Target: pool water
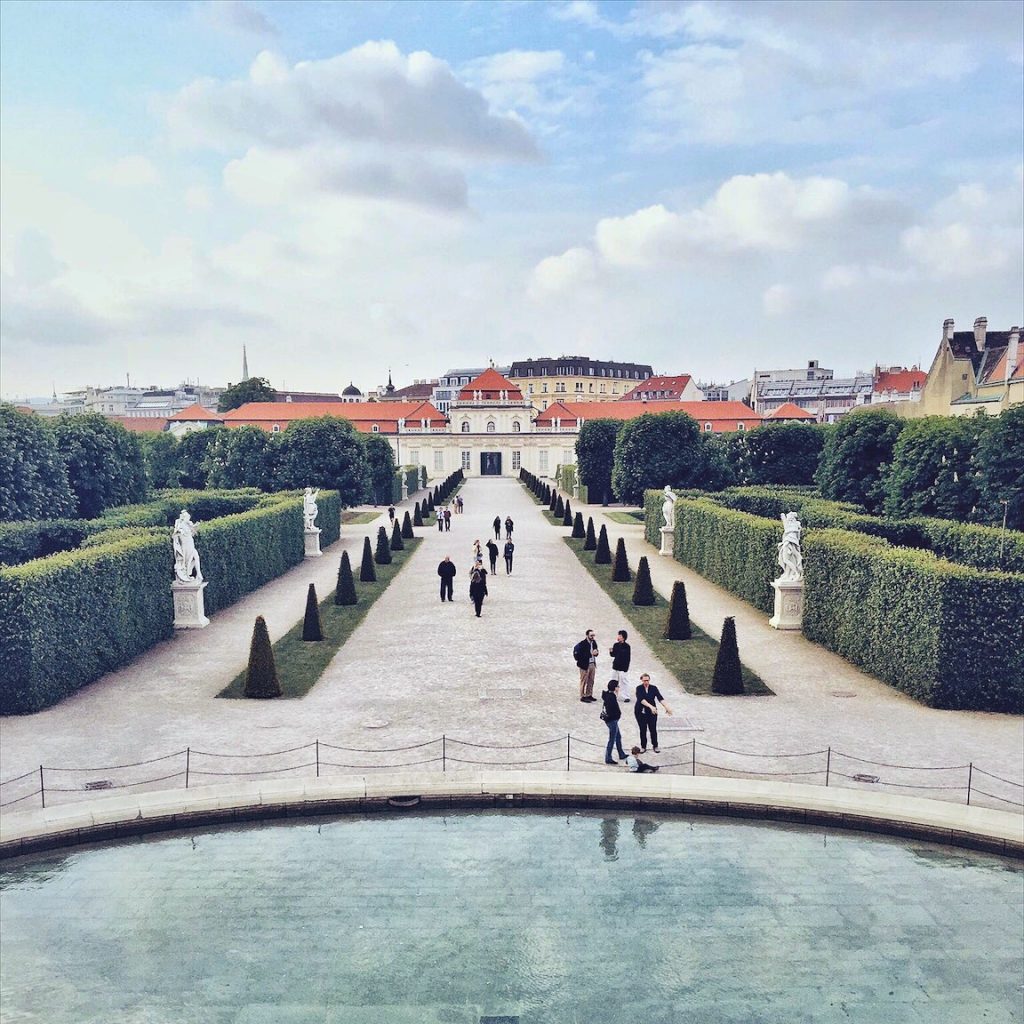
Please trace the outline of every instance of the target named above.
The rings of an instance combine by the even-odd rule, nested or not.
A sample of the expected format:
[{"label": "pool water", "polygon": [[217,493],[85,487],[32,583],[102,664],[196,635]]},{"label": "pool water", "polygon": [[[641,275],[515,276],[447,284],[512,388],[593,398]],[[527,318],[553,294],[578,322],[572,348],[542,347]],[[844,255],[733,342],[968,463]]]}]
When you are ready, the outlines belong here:
[{"label": "pool water", "polygon": [[521,1024],[726,1024],[841,1021],[975,1024],[1023,1020],[1024,870],[1019,863],[990,856],[854,834],[669,815],[531,812],[350,817],[179,834],[7,862],[0,874],[0,1017],[6,1020],[83,1024],[475,1024],[490,1019]]}]

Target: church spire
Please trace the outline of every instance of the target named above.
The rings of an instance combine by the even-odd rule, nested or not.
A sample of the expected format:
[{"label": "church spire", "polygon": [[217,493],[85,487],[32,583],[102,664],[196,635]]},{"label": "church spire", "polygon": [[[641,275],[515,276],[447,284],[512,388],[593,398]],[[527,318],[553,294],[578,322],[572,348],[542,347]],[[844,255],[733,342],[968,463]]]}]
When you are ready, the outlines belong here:
[{"label": "church spire", "polygon": [[247,362],[247,357],[246,346],[243,344],[243,355],[242,380],[244,381],[249,379],[249,374]]}]

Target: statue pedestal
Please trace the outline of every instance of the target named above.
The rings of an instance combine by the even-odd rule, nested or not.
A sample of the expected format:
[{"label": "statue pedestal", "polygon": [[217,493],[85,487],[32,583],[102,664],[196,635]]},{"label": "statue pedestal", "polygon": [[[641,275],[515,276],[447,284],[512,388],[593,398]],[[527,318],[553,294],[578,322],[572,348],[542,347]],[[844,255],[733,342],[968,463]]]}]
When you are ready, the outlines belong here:
[{"label": "statue pedestal", "polygon": [[307,558],[321,557],[320,540],[319,541],[321,530],[313,526],[312,530],[308,528],[304,530],[305,556]]},{"label": "statue pedestal", "polygon": [[674,552],[674,528],[664,525],[661,529],[661,544],[659,554],[663,556],[672,556]]},{"label": "statue pedestal", "polygon": [[768,622],[771,627],[781,630],[800,630],[802,626],[802,619],[804,603],[803,588],[803,579],[789,580],[780,579],[770,583],[775,592],[774,614]]},{"label": "statue pedestal", "polygon": [[204,606],[204,590],[208,584],[204,581],[183,582],[176,579],[171,585],[174,607],[174,620],[173,625],[175,629],[197,629],[207,627],[210,621],[205,615]]}]

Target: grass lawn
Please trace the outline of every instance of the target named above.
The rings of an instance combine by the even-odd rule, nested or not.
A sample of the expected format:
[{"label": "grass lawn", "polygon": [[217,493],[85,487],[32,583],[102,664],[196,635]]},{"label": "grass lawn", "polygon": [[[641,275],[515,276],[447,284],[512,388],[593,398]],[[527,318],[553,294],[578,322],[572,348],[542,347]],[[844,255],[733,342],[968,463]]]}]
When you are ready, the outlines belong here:
[{"label": "grass lawn", "polygon": [[644,520],[642,510],[630,511],[626,511],[612,510],[603,513],[606,517],[616,523],[633,526],[643,524]]},{"label": "grass lawn", "polygon": [[[296,625],[272,646],[283,698],[302,697],[313,687],[335,655],[365,616],[376,599],[380,596],[418,547],[422,539],[404,540],[405,550],[392,552],[392,564],[376,565],[377,583],[361,583],[358,579],[360,559],[356,559],[353,565],[359,604],[347,606],[337,606],[333,603],[334,591],[319,603],[325,639],[318,642],[304,642],[302,638],[305,587],[297,591],[296,611],[300,613]],[[244,669],[217,697],[242,699],[246,673]]]},{"label": "grass lawn", "polygon": [[[632,604],[633,583],[613,583],[611,579],[612,565],[594,565],[593,552],[584,552],[582,539],[564,538],[566,542],[583,565],[615,602],[634,628],[642,635],[656,655],[688,693],[710,695],[715,662],[719,643],[692,624],[693,638],[687,641],[673,641],[662,639],[668,612],[668,601],[659,594],[655,593],[656,603],[652,606],[636,606]],[[744,666],[742,671],[747,694],[761,695],[773,693],[757,675]],[[742,635],[739,644],[742,658]],[[631,564],[631,569],[635,575],[636,566]]]},{"label": "grass lawn", "polygon": [[349,510],[343,511],[341,520],[343,525],[362,525],[373,521],[385,511],[384,508],[376,511],[370,510]]}]

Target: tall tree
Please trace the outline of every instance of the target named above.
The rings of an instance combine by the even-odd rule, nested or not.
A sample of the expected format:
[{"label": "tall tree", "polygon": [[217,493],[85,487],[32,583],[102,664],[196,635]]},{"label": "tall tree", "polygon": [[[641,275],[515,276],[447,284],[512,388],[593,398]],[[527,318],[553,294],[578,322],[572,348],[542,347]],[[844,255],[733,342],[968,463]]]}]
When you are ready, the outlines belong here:
[{"label": "tall tree", "polygon": [[885,475],[892,460],[894,447],[906,423],[889,410],[879,409],[851,412],[827,433],[815,480],[823,496],[835,500],[857,503],[874,512],[880,510],[885,498]]},{"label": "tall tree", "polygon": [[365,438],[365,446],[368,474],[366,499],[374,504],[390,504],[392,492],[392,482],[396,468],[394,454],[391,444],[385,437],[371,434]]},{"label": "tall tree", "polygon": [[607,504],[612,494],[612,477],[616,439],[623,425],[623,421],[611,419],[596,419],[584,422],[580,428],[576,443],[577,464],[580,482],[588,488],[588,497],[591,502]]},{"label": "tall tree", "polygon": [[203,489],[207,487],[210,468],[207,459],[210,450],[229,430],[225,427],[219,426],[191,432],[181,438],[177,449],[179,478],[181,487],[193,489]]},{"label": "tall tree", "polygon": [[246,380],[230,386],[222,393],[218,402],[218,412],[226,412],[250,402],[271,402],[275,401],[277,393],[266,378],[259,377],[251,377]]},{"label": "tall tree", "polygon": [[980,504],[977,519],[1001,527],[1005,515],[1006,524],[1010,529],[1024,530],[1024,403],[1006,408],[980,438],[976,456],[980,477]]},{"label": "tall tree", "polygon": [[698,422],[683,412],[672,411],[658,414],[646,414],[624,423],[616,441],[612,485],[616,494],[622,501],[636,504],[641,503],[645,489],[661,488],[668,484],[678,488],[701,486],[707,470],[705,451]]},{"label": "tall tree", "polygon": [[178,486],[179,474],[177,453],[178,439],[173,435],[165,431],[141,434],[139,439],[145,462],[148,484],[153,488],[172,488]]},{"label": "tall tree", "polygon": [[54,436],[37,416],[18,412],[12,405],[0,404],[0,521],[62,518],[75,515],[77,504],[69,483],[66,462]]},{"label": "tall tree", "polygon": [[794,422],[769,423],[748,432],[734,435],[744,447],[745,482],[753,484],[812,485],[825,440],[824,430],[817,425]]},{"label": "tall tree", "polygon": [[274,436],[258,426],[244,426],[216,432],[212,443],[206,453],[205,462],[209,486],[223,488],[254,487],[269,491],[275,489],[277,452]]},{"label": "tall tree", "polygon": [[77,499],[79,517],[94,518],[108,507],[144,501],[147,493],[146,467],[138,437],[130,433],[121,425],[99,414],[59,415],[48,424],[57,445],[67,462],[68,481]]},{"label": "tall tree", "polygon": [[361,502],[365,493],[368,471],[364,442],[351,423],[338,417],[324,416],[315,418],[294,421],[282,434],[278,443],[278,485],[285,488],[312,486],[334,488],[340,493],[342,506],[351,506]]}]

